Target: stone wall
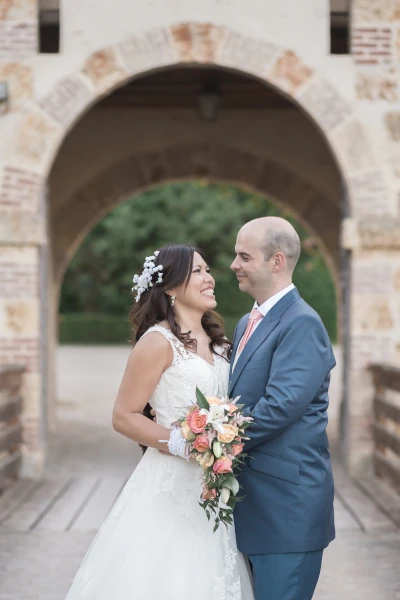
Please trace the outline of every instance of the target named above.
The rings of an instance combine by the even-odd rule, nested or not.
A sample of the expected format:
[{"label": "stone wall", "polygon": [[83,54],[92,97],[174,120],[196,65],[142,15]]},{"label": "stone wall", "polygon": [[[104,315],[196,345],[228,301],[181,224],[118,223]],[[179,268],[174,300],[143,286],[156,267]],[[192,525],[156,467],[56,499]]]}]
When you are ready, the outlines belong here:
[{"label": "stone wall", "polygon": [[280,46],[295,50],[312,63],[315,57],[328,53],[329,44],[328,34],[329,28],[329,0],[282,0],[278,3],[274,0],[247,0],[245,6],[241,0],[205,0],[201,2],[173,0],[136,0],[133,7],[131,0],[118,0],[118,7],[111,10],[107,3],[99,4],[98,0],[62,0],[61,11],[63,15],[63,49],[69,54],[79,55],[91,53],[97,49],[111,46],[130,36],[133,30],[136,34],[167,27],[172,23],[186,22],[209,23],[216,25],[227,25],[231,28],[259,40],[271,40]]},{"label": "stone wall", "polygon": [[0,61],[10,61],[17,63],[31,57],[36,54],[38,42],[37,19],[37,0],[2,0],[0,3]]}]

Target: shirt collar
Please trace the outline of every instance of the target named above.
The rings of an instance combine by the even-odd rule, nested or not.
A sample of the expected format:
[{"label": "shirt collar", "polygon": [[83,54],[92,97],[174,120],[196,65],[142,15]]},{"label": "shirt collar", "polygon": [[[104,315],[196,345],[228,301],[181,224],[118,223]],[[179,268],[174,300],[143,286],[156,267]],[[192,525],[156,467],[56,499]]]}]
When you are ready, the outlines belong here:
[{"label": "shirt collar", "polygon": [[295,288],[293,283],[288,286],[279,292],[268,299],[262,304],[261,303],[260,307],[256,301],[253,307],[258,309],[264,317],[281,298],[293,289]]}]

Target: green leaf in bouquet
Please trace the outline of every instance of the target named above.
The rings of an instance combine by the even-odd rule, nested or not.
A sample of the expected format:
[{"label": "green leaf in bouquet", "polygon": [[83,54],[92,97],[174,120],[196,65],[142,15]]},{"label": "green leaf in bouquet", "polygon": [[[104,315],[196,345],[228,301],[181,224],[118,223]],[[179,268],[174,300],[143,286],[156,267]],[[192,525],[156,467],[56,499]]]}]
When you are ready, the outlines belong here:
[{"label": "green leaf in bouquet", "polygon": [[[222,520],[227,525],[233,525],[233,520],[230,514],[226,514]],[[230,511],[231,513],[231,510]]]},{"label": "green leaf in bouquet", "polygon": [[245,406],[245,404],[235,404],[236,407],[240,410],[242,410]]},{"label": "green leaf in bouquet", "polygon": [[209,410],[209,404],[206,398],[202,392],[200,391],[198,387],[196,387],[196,395],[197,403],[200,408],[200,409],[204,409]]},{"label": "green leaf in bouquet", "polygon": [[246,496],[231,496],[227,504],[233,511],[235,507],[238,502],[242,501],[245,497]]},{"label": "green leaf in bouquet", "polygon": [[233,496],[231,496],[227,504],[232,510],[234,509],[238,501],[237,497]]}]

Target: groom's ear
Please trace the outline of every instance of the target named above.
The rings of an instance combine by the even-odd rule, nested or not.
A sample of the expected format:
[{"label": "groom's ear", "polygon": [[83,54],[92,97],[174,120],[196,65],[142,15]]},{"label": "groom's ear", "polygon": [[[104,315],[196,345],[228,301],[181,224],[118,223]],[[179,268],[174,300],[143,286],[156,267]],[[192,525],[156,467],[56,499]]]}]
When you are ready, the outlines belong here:
[{"label": "groom's ear", "polygon": [[277,272],[280,271],[285,264],[285,258],[283,253],[282,252],[278,252],[270,258],[273,272]]}]

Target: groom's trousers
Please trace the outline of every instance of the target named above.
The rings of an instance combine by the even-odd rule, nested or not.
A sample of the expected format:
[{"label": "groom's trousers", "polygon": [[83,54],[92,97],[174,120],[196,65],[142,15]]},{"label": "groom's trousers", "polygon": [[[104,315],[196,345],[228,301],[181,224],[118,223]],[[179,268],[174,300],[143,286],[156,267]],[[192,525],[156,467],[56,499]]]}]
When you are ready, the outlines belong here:
[{"label": "groom's trousers", "polygon": [[255,555],[248,556],[252,569],[254,588],[255,600],[311,600],[320,574],[323,550],[313,552]]}]

